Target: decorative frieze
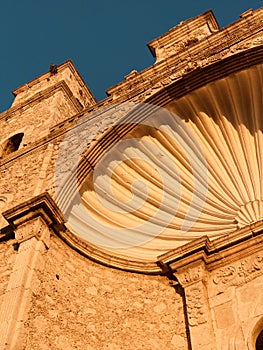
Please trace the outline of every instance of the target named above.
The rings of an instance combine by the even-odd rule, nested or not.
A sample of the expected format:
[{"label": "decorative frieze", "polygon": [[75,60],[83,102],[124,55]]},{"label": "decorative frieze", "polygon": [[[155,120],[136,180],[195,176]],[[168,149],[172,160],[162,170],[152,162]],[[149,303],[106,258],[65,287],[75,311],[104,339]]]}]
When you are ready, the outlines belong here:
[{"label": "decorative frieze", "polygon": [[221,290],[219,291],[224,291],[227,287],[232,286],[238,286],[243,284],[253,279],[262,274],[263,264],[263,254],[257,253],[246,259],[239,261],[227,266],[220,269],[214,273],[213,282]]}]

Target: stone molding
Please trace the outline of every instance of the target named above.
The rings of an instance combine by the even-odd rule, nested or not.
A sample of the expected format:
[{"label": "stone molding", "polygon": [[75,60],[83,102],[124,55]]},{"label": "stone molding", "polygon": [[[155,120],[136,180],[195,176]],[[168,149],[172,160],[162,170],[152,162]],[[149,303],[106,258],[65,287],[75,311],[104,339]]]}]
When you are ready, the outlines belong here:
[{"label": "stone molding", "polygon": [[[227,27],[199,40],[195,41],[191,46],[180,52],[175,48],[168,57],[156,63],[154,66],[150,67],[126,80],[108,89],[107,94],[116,98],[125,94],[125,98],[138,95],[138,85],[141,87],[140,92],[146,91],[160,81],[169,76],[168,71],[171,75],[177,73],[182,76],[190,71],[195,69],[199,66],[204,66],[221,60],[225,57],[235,54],[238,50],[234,50],[235,45],[240,45],[246,39],[253,38],[253,33],[262,31],[262,24],[263,10],[261,8],[256,11],[252,11],[248,16],[243,17],[238,21]],[[157,37],[154,41],[159,42]],[[197,19],[193,19],[189,21],[194,21]],[[177,26],[180,28],[180,24]],[[152,79],[154,76],[154,82]]]},{"label": "stone molding", "polygon": [[238,286],[242,285],[263,274],[263,254],[260,252],[258,252],[246,258],[236,262],[234,262],[230,265],[225,266],[222,268],[214,272],[212,282],[217,286],[218,292],[223,292],[230,286]]},{"label": "stone molding", "polygon": [[[56,76],[59,76],[61,72],[68,68],[78,83],[81,88],[84,89],[84,93],[88,98],[90,102],[90,104],[95,104],[96,102],[95,98],[94,97],[87,86],[71,60],[68,60],[63,63],[57,66],[57,72],[53,80],[56,81]],[[35,88],[43,83],[52,79],[50,71],[49,71],[45,73],[12,91],[15,96],[22,94],[30,88]]]},{"label": "stone molding", "polygon": [[[204,262],[206,267],[209,271],[214,270],[219,266],[226,265],[236,260],[239,260],[247,256],[257,252],[260,250],[260,243],[263,244],[263,222],[259,221],[258,223],[252,224],[216,239],[212,241],[206,236],[203,236],[183,246],[170,251],[158,257],[158,259],[162,265],[167,265],[171,271],[175,271],[180,268],[201,260]],[[224,258],[224,262],[222,265],[222,258]]]},{"label": "stone molding", "polygon": [[114,256],[105,250],[89,243],[84,240],[73,233],[67,229],[65,231],[61,230],[58,234],[68,245],[83,255],[96,262],[103,265],[127,271],[148,274],[154,275],[158,275],[162,273],[162,270],[158,263],[150,262],[136,261],[131,259],[127,259],[115,256]]},{"label": "stone molding", "polygon": [[[263,241],[263,223],[261,221],[215,240],[211,242],[208,237],[203,237],[181,247],[159,256],[160,266],[163,266],[164,273],[173,274],[184,290],[186,309],[192,349],[206,349],[225,348],[229,346],[234,349],[241,348],[245,342],[251,342],[252,337],[247,332],[252,331],[251,324],[263,316],[251,314],[251,319],[245,324],[241,323],[237,320],[232,334],[225,338],[220,332],[225,331],[226,324],[231,324],[236,301],[233,290],[262,275],[263,267],[262,245]],[[244,340],[240,335],[243,328],[246,332]],[[220,340],[221,345],[216,343]]]},{"label": "stone molding", "polygon": [[34,198],[3,213],[3,215],[9,224],[9,231],[13,228],[16,233],[18,228],[22,230],[15,234],[16,242],[20,243],[33,237],[43,242],[48,249],[50,239],[45,236],[41,236],[41,229],[32,231],[28,229],[27,222],[36,218],[40,218],[50,228],[51,232],[54,232],[71,247],[85,256],[103,265],[118,268],[123,270],[149,274],[160,274],[162,271],[159,265],[153,262],[134,261],[119,257],[115,257],[107,252],[106,250],[100,249],[77,236],[68,229],[66,228],[64,218],[56,204],[50,195],[46,192]]},{"label": "stone molding", "polygon": [[2,214],[7,221],[8,221],[9,225],[15,229],[19,226],[36,217],[41,217],[46,224],[56,230],[56,227],[62,227],[64,223],[63,217],[60,211],[49,194],[45,192],[13,208],[6,211]]}]

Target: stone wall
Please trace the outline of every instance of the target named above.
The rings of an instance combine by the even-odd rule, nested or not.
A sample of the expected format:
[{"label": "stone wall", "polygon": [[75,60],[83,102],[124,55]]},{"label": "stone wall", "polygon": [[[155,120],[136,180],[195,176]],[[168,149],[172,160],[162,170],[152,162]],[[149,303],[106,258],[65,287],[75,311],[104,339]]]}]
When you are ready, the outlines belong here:
[{"label": "stone wall", "polygon": [[12,104],[12,107],[22,104],[26,101],[37,95],[39,95],[49,87],[51,86],[53,87],[64,81],[69,88],[73,96],[78,99],[83,106],[87,107],[95,103],[95,99],[88,88],[83,80],[70,60],[69,60],[55,68],[56,74],[49,72],[45,73],[39,77],[34,79],[18,88],[13,91],[14,95],[16,96]]},{"label": "stone wall", "polygon": [[[9,162],[0,168],[0,183],[1,189],[0,196],[2,204],[0,207],[0,211],[3,212],[8,209],[18,204],[22,203],[35,195],[36,190],[41,183],[41,166],[45,157],[47,153],[47,147],[42,147],[42,148],[29,153],[19,158],[14,161]],[[2,227],[6,224],[1,217],[0,223],[0,227]]]},{"label": "stone wall", "polygon": [[[40,194],[47,191],[55,201],[54,171],[58,156],[59,175],[62,179],[67,170],[73,168],[72,153],[83,138],[87,147],[100,146],[98,139],[119,117],[114,109],[104,116],[99,108],[115,102],[148,99],[153,103],[163,105],[198,87],[201,68],[215,80],[232,72],[233,62],[242,68],[240,52],[248,51],[244,59],[250,66],[258,64],[262,51],[262,28],[263,8],[255,12],[249,11],[233,26],[221,31],[214,28],[214,33],[197,32],[197,37],[184,40],[180,43],[170,41],[171,31],[161,39],[168,43],[165,49],[161,48],[159,39],[155,41],[158,63],[140,73],[133,72],[126,77],[125,81],[108,90],[109,98],[98,104],[70,61],[59,66],[57,73],[48,72],[15,90],[16,99],[10,109],[0,114],[0,148],[4,149],[8,140],[16,133],[25,133],[19,148],[10,153],[6,152],[0,161],[0,214],[10,208],[5,219],[0,216],[0,240],[0,350],[77,349],[91,350],[150,349],[184,350],[195,349],[211,350],[220,349],[254,349],[255,339],[262,329],[263,319],[262,275],[263,259],[260,248],[263,225],[256,232],[250,221],[247,231],[240,231],[238,237],[227,234],[224,247],[221,240],[204,241],[204,248],[200,247],[202,237],[175,252],[168,251],[166,256],[158,257],[158,267],[162,266],[164,273],[174,274],[184,291],[184,295],[164,276],[133,273],[115,269],[97,263],[81,255],[55,234],[63,235],[64,223],[45,193],[46,199],[40,202]],[[89,119],[84,127],[64,143],[65,158],[59,156],[59,147],[64,137],[74,124],[86,118],[88,111]],[[221,66],[222,59],[235,54],[239,55],[229,66]],[[209,12],[195,21],[203,31],[202,18],[214,16]],[[87,162],[96,162],[96,148]],[[217,62],[210,71],[205,68]],[[89,246],[88,257],[93,256]],[[112,263],[103,256],[103,262]],[[181,33],[182,26],[175,30]],[[191,346],[187,341],[191,336]],[[182,25],[188,28],[188,22]],[[15,233],[16,240],[11,239]]]},{"label": "stone wall", "polygon": [[252,341],[252,332],[258,320],[262,319],[263,311],[263,296],[261,292],[263,283],[263,256],[260,251],[249,256],[240,259],[216,270],[212,274],[208,284],[209,296],[209,301],[215,332],[217,345],[219,349],[224,349],[225,344],[233,344],[238,345],[240,349],[248,349],[248,342]]},{"label": "stone wall", "polygon": [[32,306],[25,324],[24,337],[25,349],[51,349],[55,350],[62,349],[66,350],[75,349],[95,350],[100,349],[172,349],[180,350],[188,349],[186,339],[183,306],[181,297],[169,283],[167,278],[159,276],[151,276],[129,273],[102,266],[91,261],[74,251],[58,238],[53,235],[50,248],[46,253],[46,262],[43,273],[39,274],[40,283],[32,298]]},{"label": "stone wall", "polygon": [[29,146],[49,135],[51,129],[57,124],[79,113],[85,108],[92,106],[96,101],[71,62],[68,61],[58,67],[56,75],[48,72],[15,90],[14,93],[16,97],[10,109],[0,114],[0,152],[1,150],[1,145],[12,136],[17,133],[24,133],[24,135],[19,150],[24,150]]},{"label": "stone wall", "polygon": [[16,255],[16,253],[13,246],[13,242],[14,241],[10,240],[9,241],[0,243],[0,258],[1,256],[0,263],[0,306],[1,304],[3,295],[5,294],[8,283],[15,259]]}]

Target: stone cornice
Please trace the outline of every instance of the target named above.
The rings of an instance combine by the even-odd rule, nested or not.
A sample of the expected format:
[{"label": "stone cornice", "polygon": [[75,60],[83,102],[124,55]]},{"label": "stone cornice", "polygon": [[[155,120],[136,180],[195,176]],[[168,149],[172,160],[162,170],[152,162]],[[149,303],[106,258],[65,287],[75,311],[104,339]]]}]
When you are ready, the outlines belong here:
[{"label": "stone cornice", "polygon": [[179,44],[189,39],[189,35],[196,31],[201,27],[205,25],[209,28],[211,34],[220,30],[218,23],[212,11],[210,9],[204,13],[194,18],[192,18],[182,22],[176,26],[170,29],[169,31],[148,43],[147,45],[155,58],[156,56],[156,50],[171,44],[171,43],[175,43]]},{"label": "stone cornice", "polygon": [[163,270],[170,271],[175,271],[186,266],[202,261],[206,264],[208,270],[212,270],[218,267],[231,262],[238,258],[239,259],[256,252],[262,250],[263,238],[263,222],[261,221],[248,226],[226,235],[212,241],[205,235],[189,243],[168,252],[158,257],[159,264],[163,267]]},{"label": "stone cornice", "polygon": [[[252,37],[263,29],[263,7],[255,12],[251,12],[239,20],[220,31],[214,33],[207,37],[200,40],[183,50],[179,51],[175,49],[168,58],[164,59],[150,67],[137,74],[128,75],[126,80],[108,89],[107,94],[116,98],[120,96],[125,98],[137,95],[153,87],[160,81],[173,75],[173,80],[178,79],[198,67],[203,67],[220,60],[225,56],[231,56],[236,54],[236,52],[231,52],[232,47]],[[219,53],[221,57],[216,57]]]},{"label": "stone cornice", "polygon": [[42,100],[54,95],[55,92],[61,91],[63,92],[66,100],[70,103],[77,113],[82,111],[82,108],[73,95],[70,89],[67,84],[64,80],[63,80],[58,83],[57,83],[50,87],[37,93],[22,103],[17,104],[6,111],[2,112],[0,115],[0,120],[3,119],[9,119],[15,113],[22,109],[24,110],[31,107],[35,104],[39,103]]},{"label": "stone cornice", "polygon": [[[66,68],[69,68],[74,75],[77,80],[82,88],[86,91],[85,92],[89,97],[91,102],[96,103],[96,101],[83,79],[75,67],[71,60],[68,60],[63,63],[57,66],[58,73]],[[23,85],[12,91],[15,96],[23,92],[29,88],[30,87],[32,87],[37,84],[50,78],[50,73],[49,71],[45,73]]]},{"label": "stone cornice", "polygon": [[[5,228],[4,230],[10,234],[12,231],[37,218],[41,218],[46,224],[49,227],[70,246],[83,255],[99,263],[112,267],[134,272],[150,274],[159,274],[161,271],[160,267],[154,262],[143,262],[130,260],[120,257],[116,257],[109,253],[89,243],[72,233],[64,226],[64,218],[55,202],[47,192],[45,192],[11,209],[6,211],[2,214],[9,223],[9,229]],[[37,231],[33,233],[33,236],[37,235]]]},{"label": "stone cornice", "polygon": [[2,213],[2,214],[12,228],[16,229],[15,228],[24,223],[37,217],[41,217],[46,223],[46,224],[54,229],[59,229],[63,228],[64,222],[63,216],[51,197],[47,192],[46,192],[21,204]]}]

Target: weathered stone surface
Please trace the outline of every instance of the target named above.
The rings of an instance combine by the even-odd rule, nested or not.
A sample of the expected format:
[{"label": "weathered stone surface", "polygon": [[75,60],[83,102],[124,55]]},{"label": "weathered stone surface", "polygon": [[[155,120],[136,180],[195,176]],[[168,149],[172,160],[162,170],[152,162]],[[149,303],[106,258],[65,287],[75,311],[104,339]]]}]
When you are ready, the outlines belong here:
[{"label": "weathered stone surface", "polygon": [[[10,241],[6,242],[2,242],[0,245],[0,258],[1,256],[0,263],[0,298],[6,291],[9,279],[13,266],[16,257],[16,253],[13,246],[13,241]],[[0,300],[0,305],[1,303],[1,298]]]},{"label": "weathered stone surface", "polygon": [[[32,306],[28,318],[25,322],[25,332],[27,336],[27,349],[39,349],[42,344],[53,349],[85,349],[89,348],[100,349],[187,349],[183,311],[182,299],[168,284],[162,277],[147,276],[123,272],[98,265],[88,260],[72,250],[57,238],[53,237],[48,254],[44,272],[39,275],[40,284],[32,299]],[[72,267],[68,270],[69,262]]]},{"label": "weathered stone surface", "polygon": [[[0,214],[26,204],[23,224],[0,217],[0,302],[2,339],[1,350],[13,350],[128,349],[221,350],[230,349],[255,349],[255,341],[263,326],[263,301],[262,292],[263,276],[262,235],[262,137],[261,112],[262,108],[261,85],[263,41],[262,37],[263,9],[245,12],[239,21],[221,31],[211,11],[185,22],[148,45],[157,58],[156,64],[142,72],[132,71],[122,82],[108,90],[109,98],[97,103],[71,62],[67,62],[15,90],[15,99],[10,109],[0,115]],[[234,203],[237,185],[241,186],[241,204],[235,206],[236,214],[227,227],[227,235],[216,240],[195,239],[187,245],[179,247],[178,252],[168,251],[166,257],[147,265],[147,272],[160,275],[141,274],[127,271],[146,272],[144,263],[115,257],[89,245],[65,228],[63,220],[51,220],[55,214],[47,205],[45,214],[30,202],[46,191],[56,201],[54,171],[60,146],[67,132],[78,122],[90,117],[88,123],[65,144],[66,156],[60,159],[58,175],[63,178],[66,169],[72,169],[72,155],[81,139],[85,141],[85,156],[91,171],[113,124],[123,117],[114,107],[107,115],[100,115],[102,110],[120,102],[145,100],[178,112],[184,122],[190,124],[197,130],[208,146],[207,157],[211,162],[211,171],[225,169],[225,176],[214,176],[214,191],[209,203],[215,203],[224,196],[225,180],[233,168],[241,177],[234,176],[229,196]],[[230,213],[217,214],[229,203],[225,202],[216,205],[212,218],[205,209],[203,221],[212,222],[220,217],[224,219]],[[17,148],[10,144],[7,152],[3,152],[14,135],[25,133]],[[113,132],[106,142],[115,142],[119,135]],[[233,149],[236,153],[231,169],[229,158]],[[235,110],[232,119],[226,120],[227,112]],[[160,274],[165,274],[174,280],[170,286],[167,277]],[[218,161],[225,156],[225,167]],[[222,143],[229,146],[220,151]],[[239,163],[242,154],[244,163]]]}]

